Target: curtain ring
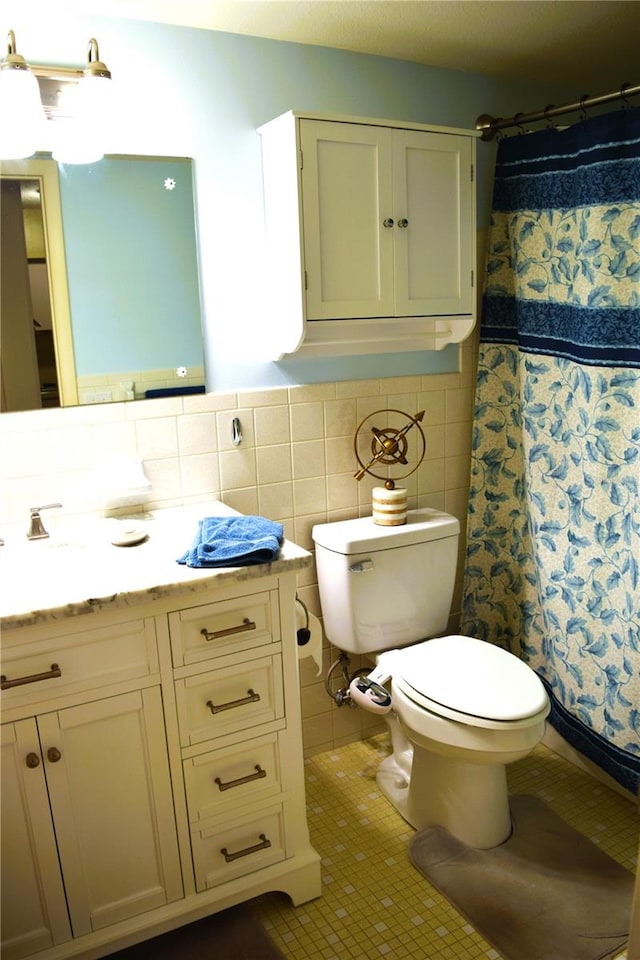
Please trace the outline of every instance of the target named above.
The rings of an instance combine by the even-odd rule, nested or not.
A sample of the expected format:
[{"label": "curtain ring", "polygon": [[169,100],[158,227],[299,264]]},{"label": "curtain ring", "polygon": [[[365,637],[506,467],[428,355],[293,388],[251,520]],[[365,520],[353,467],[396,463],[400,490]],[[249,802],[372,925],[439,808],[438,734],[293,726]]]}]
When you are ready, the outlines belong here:
[{"label": "curtain ring", "polygon": [[554,128],[553,120],[548,117],[548,112],[556,106],[553,104],[548,104],[544,109],[543,113],[545,119],[547,123],[547,128],[552,129]]},{"label": "curtain ring", "polygon": [[626,109],[630,106],[626,96],[626,90],[631,86],[631,82],[626,82],[621,85],[619,95],[623,102],[621,109]]},{"label": "curtain ring", "polygon": [[519,134],[523,134],[526,132],[519,118],[523,117],[524,115],[521,111],[514,116],[513,120],[514,126],[517,126],[519,130]]},{"label": "curtain ring", "polygon": [[579,101],[580,105],[581,116],[581,120],[586,120],[587,116],[586,109],[584,103],[589,97],[588,93],[582,96]]}]

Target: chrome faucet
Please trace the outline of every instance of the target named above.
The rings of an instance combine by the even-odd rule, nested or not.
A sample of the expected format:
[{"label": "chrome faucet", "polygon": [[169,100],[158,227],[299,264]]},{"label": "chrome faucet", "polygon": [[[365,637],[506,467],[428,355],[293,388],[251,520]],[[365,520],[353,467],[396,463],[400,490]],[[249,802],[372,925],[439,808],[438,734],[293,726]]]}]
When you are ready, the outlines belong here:
[{"label": "chrome faucet", "polygon": [[26,537],[30,540],[48,538],[49,534],[43,525],[40,515],[40,511],[47,509],[58,508],[62,507],[62,503],[52,503],[30,508],[30,526]]}]

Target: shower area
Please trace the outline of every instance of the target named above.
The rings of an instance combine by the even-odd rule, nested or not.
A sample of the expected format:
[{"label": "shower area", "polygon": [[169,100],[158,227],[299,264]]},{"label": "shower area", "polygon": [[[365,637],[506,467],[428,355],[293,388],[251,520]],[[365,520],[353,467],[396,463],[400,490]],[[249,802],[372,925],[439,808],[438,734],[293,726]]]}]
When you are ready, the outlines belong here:
[{"label": "shower area", "polygon": [[640,778],[640,108],[632,107],[620,91],[621,102],[609,112],[581,119],[565,128],[551,127],[547,110],[529,118],[549,121],[543,130],[506,136],[498,145],[492,217],[489,234],[475,402],[467,534],[462,632],[500,645],[526,660],[544,682],[552,704],[550,723],[566,741],[634,794]]}]

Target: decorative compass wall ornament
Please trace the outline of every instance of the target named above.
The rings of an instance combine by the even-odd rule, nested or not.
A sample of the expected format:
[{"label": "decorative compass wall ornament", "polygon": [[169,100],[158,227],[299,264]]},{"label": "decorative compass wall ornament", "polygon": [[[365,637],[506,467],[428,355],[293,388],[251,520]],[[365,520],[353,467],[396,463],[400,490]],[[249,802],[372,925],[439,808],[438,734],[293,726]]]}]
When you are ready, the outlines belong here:
[{"label": "decorative compass wall ornament", "polygon": [[[382,525],[398,525],[406,523],[407,493],[406,488],[396,488],[396,481],[388,476],[388,472],[382,475],[375,471],[381,467],[410,466],[408,456],[410,432],[415,429],[417,439],[417,453],[412,467],[399,475],[396,479],[403,479],[414,473],[422,462],[426,449],[426,441],[420,424],[424,416],[424,410],[412,416],[400,410],[390,408],[376,411],[363,419],[357,429],[354,438],[354,451],[360,467],[353,477],[359,481],[367,474],[384,481],[384,487],[374,487],[372,492],[373,502],[373,521]],[[376,426],[373,420],[387,418],[388,414],[397,414],[405,419],[406,423],[402,427]]]}]

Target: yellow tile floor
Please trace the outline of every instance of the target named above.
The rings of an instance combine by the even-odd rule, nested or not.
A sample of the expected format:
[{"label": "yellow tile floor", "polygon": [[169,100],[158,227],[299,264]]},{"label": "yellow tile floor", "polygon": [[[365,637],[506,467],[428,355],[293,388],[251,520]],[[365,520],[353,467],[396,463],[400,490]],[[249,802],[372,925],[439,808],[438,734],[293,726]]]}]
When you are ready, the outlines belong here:
[{"label": "yellow tile floor", "polygon": [[[375,779],[376,764],[388,753],[388,737],[381,735],[312,757],[306,765],[308,819],[312,843],[322,858],[323,896],[294,909],[285,894],[267,894],[252,903],[275,944],[289,960],[372,960],[502,960],[500,955],[411,864],[407,849],[413,831],[377,790]],[[635,871],[638,846],[638,818],[636,806],[540,744],[531,756],[508,767],[510,793],[533,793],[625,867]]]}]

